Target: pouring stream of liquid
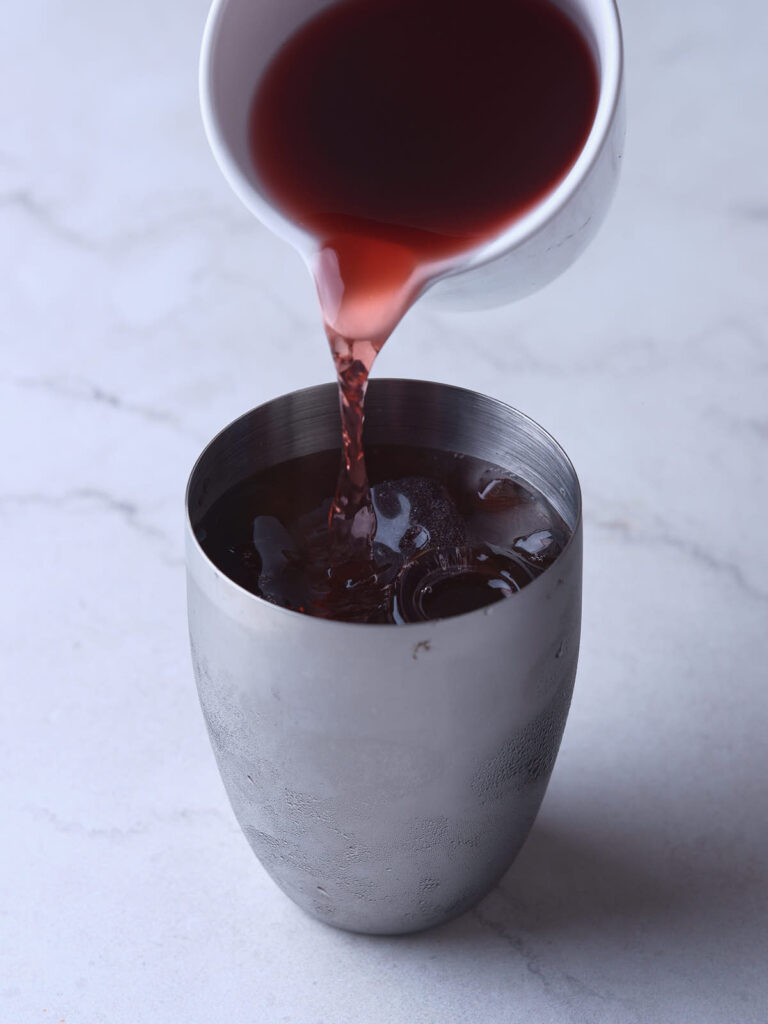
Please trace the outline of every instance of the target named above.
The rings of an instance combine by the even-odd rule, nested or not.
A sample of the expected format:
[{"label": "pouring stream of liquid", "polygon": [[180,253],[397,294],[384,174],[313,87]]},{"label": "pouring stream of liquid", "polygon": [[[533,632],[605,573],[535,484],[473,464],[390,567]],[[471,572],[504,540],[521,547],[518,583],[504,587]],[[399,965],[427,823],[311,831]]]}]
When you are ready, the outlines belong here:
[{"label": "pouring stream of liquid", "polygon": [[371,561],[371,549],[376,530],[376,516],[369,490],[363,445],[364,405],[369,376],[377,356],[387,339],[440,265],[419,264],[417,257],[404,246],[390,242],[348,235],[339,237],[325,244],[315,262],[314,275],[326,333],[334,361],[339,387],[343,459],[329,521],[336,556],[343,573],[348,573],[350,564],[360,567]]},{"label": "pouring stream of liquid", "polygon": [[568,173],[587,139],[597,106],[598,74],[588,43],[559,4],[545,0],[339,0],[321,10],[284,44],[261,79],[251,111],[250,144],[260,185],[271,198],[318,245],[312,268],[339,383],[344,460],[329,517],[333,537],[330,576],[348,589],[374,572],[371,553],[376,527],[362,445],[364,402],[368,376],[383,343],[432,278],[453,261],[495,236],[536,205]]}]

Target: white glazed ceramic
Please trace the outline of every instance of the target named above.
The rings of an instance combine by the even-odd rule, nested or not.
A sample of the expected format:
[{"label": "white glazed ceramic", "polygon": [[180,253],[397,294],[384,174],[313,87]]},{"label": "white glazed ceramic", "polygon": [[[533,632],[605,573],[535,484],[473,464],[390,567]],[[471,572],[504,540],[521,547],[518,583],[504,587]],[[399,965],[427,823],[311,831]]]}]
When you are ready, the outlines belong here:
[{"label": "white glazed ceramic", "polygon": [[[615,0],[557,0],[584,32],[597,62],[600,82],[599,102],[592,130],[576,163],[561,184],[539,204],[495,238],[456,258],[431,285],[431,295],[454,308],[475,308],[502,304],[534,291],[556,277],[572,263],[596,233],[611,201],[617,183],[624,133],[622,36]],[[296,247],[309,267],[316,248],[315,240],[276,210],[264,193],[248,153],[247,128],[250,105],[259,80],[273,55],[299,26],[327,5],[330,0],[214,0],[205,29],[200,68],[200,87],[203,118],[210,145],[223,172],[235,192],[265,226]]]}]

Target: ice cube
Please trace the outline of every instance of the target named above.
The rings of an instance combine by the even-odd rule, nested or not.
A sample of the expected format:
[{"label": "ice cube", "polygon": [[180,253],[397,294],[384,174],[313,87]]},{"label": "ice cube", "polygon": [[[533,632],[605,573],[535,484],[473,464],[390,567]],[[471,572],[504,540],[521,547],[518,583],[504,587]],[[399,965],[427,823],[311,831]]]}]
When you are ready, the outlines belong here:
[{"label": "ice cube", "polygon": [[553,559],[559,552],[563,546],[562,538],[558,538],[551,529],[539,529],[525,536],[518,536],[514,541],[512,547],[515,553],[521,556],[528,562],[534,565],[542,565]]},{"label": "ice cube", "polygon": [[409,477],[394,481],[388,481],[372,487],[372,496],[377,518],[376,544],[399,556],[399,562],[405,561],[430,548],[453,549],[464,544],[465,534],[464,521],[444,486],[436,481],[418,477]]}]

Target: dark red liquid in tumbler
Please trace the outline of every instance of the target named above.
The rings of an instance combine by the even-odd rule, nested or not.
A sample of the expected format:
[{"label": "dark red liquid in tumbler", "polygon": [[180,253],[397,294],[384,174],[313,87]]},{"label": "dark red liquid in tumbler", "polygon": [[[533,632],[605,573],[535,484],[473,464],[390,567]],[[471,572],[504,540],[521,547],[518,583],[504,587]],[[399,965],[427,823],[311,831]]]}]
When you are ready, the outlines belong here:
[{"label": "dark red liquid in tumbler", "polygon": [[539,491],[499,467],[468,456],[418,447],[375,445],[367,449],[371,495],[378,526],[367,568],[351,576],[329,573],[331,536],[327,527],[332,498],[339,451],[319,452],[276,465],[243,481],[219,497],[194,525],[196,536],[210,558],[232,581],[277,605],[317,616],[369,623],[410,623],[460,614],[511,596],[546,570],[565,548],[571,532],[559,514]]},{"label": "dark red liquid in tumbler", "polygon": [[329,515],[332,535],[331,571],[338,567],[342,580],[369,575],[377,523],[362,446],[363,410],[368,376],[379,349],[420,292],[451,258],[498,234],[552,191],[573,165],[589,134],[597,105],[598,77],[589,47],[572,20],[549,0],[342,0],[323,10],[292,35],[267,68],[252,103],[249,146],[262,188],[278,208],[316,240],[315,279],[340,386],[344,462]]}]

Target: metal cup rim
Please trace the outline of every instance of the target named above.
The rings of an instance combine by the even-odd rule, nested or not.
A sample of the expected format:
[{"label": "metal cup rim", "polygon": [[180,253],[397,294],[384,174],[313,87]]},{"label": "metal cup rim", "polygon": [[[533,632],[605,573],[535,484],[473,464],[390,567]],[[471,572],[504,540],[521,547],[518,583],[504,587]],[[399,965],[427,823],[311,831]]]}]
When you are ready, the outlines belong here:
[{"label": "metal cup rim", "polygon": [[[295,390],[268,400],[238,416],[216,433],[201,451],[191,470],[185,492],[185,530],[188,542],[196,553],[234,595],[256,608],[266,608],[301,621],[302,625],[316,622],[324,630],[362,629],[377,630],[384,628],[423,630],[425,622],[415,622],[406,624],[349,622],[312,616],[275,604],[244,588],[231,579],[209,558],[196,537],[190,512],[190,497],[197,473],[207,454],[222,438],[240,423],[258,411],[265,410],[289,398],[325,391],[335,393],[337,384],[328,382]],[[500,602],[447,618],[431,620],[430,625],[466,620],[470,617],[494,614],[536,592],[548,582],[581,534],[583,515],[582,491],[578,475],[569,456],[557,440],[534,419],[509,404],[460,386],[411,378],[374,378],[369,386],[374,392],[392,385],[416,385],[478,398],[502,411],[530,424],[560,456],[572,476],[575,487],[576,514],[567,543],[553,563],[517,593]],[[189,570],[189,555],[186,563]]]}]

